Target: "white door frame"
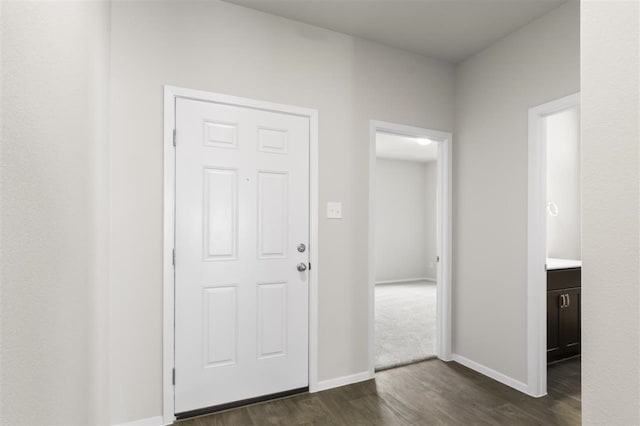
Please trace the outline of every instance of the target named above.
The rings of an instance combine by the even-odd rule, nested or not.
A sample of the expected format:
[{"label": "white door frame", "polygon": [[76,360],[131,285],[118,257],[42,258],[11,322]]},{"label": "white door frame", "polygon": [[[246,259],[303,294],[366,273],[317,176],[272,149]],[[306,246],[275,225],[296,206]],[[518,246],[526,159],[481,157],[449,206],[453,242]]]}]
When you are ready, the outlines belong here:
[{"label": "white door frame", "polygon": [[446,361],[452,360],[451,345],[451,288],[452,266],[452,157],[451,152],[452,137],[451,133],[379,121],[373,119],[370,123],[369,180],[369,224],[368,273],[369,289],[368,293],[369,347],[368,368],[372,378],[375,373],[375,221],[376,157],[376,133],[380,131],[414,137],[423,137],[438,142],[438,174],[437,249],[440,260],[438,264],[437,305],[436,324],[437,322],[436,354],[439,359]]},{"label": "white door frame", "polygon": [[546,275],[546,246],[547,242],[546,231],[546,188],[547,187],[545,117],[580,105],[580,94],[576,93],[529,109],[528,118],[529,133],[528,142],[528,210],[527,279],[527,393],[538,398],[547,394],[547,300]]},{"label": "white door frame", "polygon": [[318,273],[319,268],[318,255],[318,114],[316,110],[194,90],[164,85],[164,193],[163,212],[164,216],[163,229],[163,383],[163,420],[166,425],[175,421],[173,371],[175,363],[174,354],[174,292],[175,280],[173,262],[173,252],[175,241],[175,160],[174,139],[176,98],[190,99],[308,117],[310,126],[309,177],[309,200],[310,224],[309,259],[311,266],[309,273],[309,388],[311,392],[318,390]]}]

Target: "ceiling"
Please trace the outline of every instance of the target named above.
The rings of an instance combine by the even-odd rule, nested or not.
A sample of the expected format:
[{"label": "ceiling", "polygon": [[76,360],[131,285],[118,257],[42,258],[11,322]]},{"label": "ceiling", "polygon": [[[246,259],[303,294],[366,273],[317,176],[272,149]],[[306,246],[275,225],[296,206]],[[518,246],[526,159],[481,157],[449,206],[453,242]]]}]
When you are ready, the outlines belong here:
[{"label": "ceiling", "polygon": [[228,2],[343,33],[413,52],[424,56],[441,59],[455,64],[484,49],[503,37],[568,1],[577,0],[223,0]]},{"label": "ceiling", "polygon": [[406,136],[384,133],[376,133],[376,157],[381,158],[403,160],[422,162],[428,162],[437,160],[437,143],[432,143],[428,145],[424,146],[417,143],[416,138]]}]

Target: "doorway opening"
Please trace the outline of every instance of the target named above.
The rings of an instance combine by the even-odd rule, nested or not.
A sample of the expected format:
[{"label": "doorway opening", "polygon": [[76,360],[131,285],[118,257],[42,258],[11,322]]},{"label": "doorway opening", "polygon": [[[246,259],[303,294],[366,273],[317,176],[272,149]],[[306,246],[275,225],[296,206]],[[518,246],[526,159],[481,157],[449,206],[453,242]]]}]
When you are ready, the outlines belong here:
[{"label": "doorway opening", "polygon": [[557,368],[554,363],[571,359],[577,367],[567,370],[579,373],[579,358],[581,351],[581,265],[580,133],[579,93],[529,109],[529,164],[528,301],[529,393],[535,396],[544,396],[547,392],[547,368]]},{"label": "doorway opening", "polygon": [[377,121],[372,121],[370,143],[369,280],[370,373],[436,357],[445,360],[451,360],[450,331],[451,223],[451,164],[450,147],[451,137],[449,133]]}]

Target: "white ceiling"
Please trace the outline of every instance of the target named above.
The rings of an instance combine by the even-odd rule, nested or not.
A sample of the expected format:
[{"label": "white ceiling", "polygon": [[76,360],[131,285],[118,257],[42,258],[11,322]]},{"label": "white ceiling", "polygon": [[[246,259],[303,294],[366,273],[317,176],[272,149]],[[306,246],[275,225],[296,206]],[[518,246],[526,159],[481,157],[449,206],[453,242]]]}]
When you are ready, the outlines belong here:
[{"label": "white ceiling", "polygon": [[376,157],[381,158],[415,161],[420,162],[428,162],[437,160],[437,143],[432,143],[428,145],[421,145],[416,142],[416,138],[406,136],[383,133],[376,133]]},{"label": "white ceiling", "polygon": [[503,37],[568,1],[577,0],[223,0],[228,2],[343,33],[374,41],[429,57],[437,58],[453,63],[457,63],[484,49]]}]

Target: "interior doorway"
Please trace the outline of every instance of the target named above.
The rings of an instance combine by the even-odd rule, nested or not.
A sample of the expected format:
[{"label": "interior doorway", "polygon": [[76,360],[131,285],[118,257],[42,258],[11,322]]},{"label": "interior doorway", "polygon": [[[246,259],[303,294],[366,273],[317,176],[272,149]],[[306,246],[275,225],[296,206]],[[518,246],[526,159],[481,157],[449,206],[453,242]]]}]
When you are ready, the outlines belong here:
[{"label": "interior doorway", "polygon": [[370,169],[369,280],[370,372],[378,371],[434,357],[451,360],[450,338],[451,206],[451,178],[450,133],[375,121],[371,125]]},{"label": "interior doorway", "polygon": [[529,109],[529,213],[528,246],[528,373],[529,394],[540,397],[547,393],[547,368],[553,368],[551,363],[572,358],[574,363],[578,363],[581,350],[581,233],[580,164],[580,100],[578,93]]},{"label": "interior doorway", "polygon": [[383,132],[376,132],[376,237],[375,316],[376,352],[375,369],[379,371],[435,357],[437,281],[436,222],[437,200],[437,144],[428,139]]}]

